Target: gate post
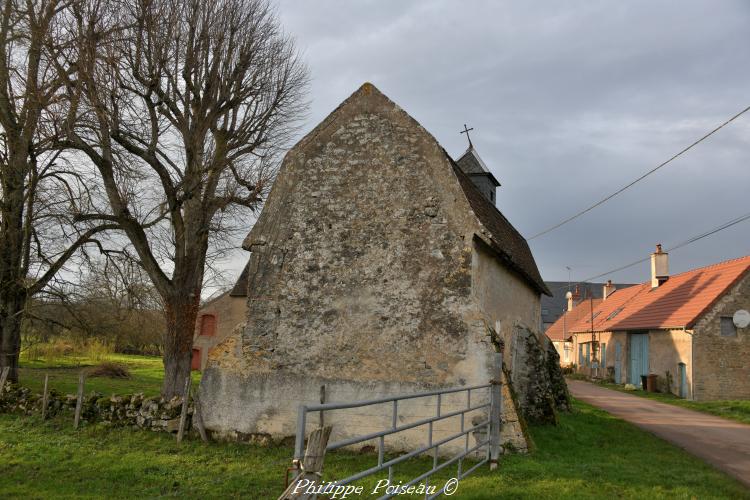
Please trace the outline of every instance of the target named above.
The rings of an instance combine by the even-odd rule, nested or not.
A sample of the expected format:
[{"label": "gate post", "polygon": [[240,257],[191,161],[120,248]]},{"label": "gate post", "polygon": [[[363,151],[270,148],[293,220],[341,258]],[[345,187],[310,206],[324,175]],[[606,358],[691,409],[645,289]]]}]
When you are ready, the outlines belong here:
[{"label": "gate post", "polygon": [[502,413],[502,378],[503,372],[502,368],[503,358],[503,350],[501,346],[500,352],[493,353],[493,359],[490,399],[489,453],[490,457],[490,470],[495,470],[497,467],[501,448],[500,437]]}]

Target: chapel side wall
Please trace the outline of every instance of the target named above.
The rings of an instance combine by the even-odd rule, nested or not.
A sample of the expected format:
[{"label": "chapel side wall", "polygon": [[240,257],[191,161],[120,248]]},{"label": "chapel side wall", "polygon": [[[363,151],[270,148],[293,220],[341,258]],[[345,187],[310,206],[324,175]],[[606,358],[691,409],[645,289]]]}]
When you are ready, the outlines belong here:
[{"label": "chapel side wall", "polygon": [[515,330],[521,328],[534,333],[537,337],[541,338],[541,300],[539,292],[532,289],[526,280],[499,264],[498,259],[480,244],[475,243],[472,276],[472,293],[484,315],[486,326],[500,334],[506,345],[504,363],[509,367],[513,361],[512,343]]},{"label": "chapel side wall", "polygon": [[[559,367],[559,361],[551,341],[541,330],[541,294],[531,287],[526,280],[500,263],[493,251],[481,241],[475,240],[472,263],[472,295],[482,315],[476,323],[478,329],[483,328],[487,337],[493,332],[501,337],[504,343],[504,359],[505,371],[514,389],[516,406],[529,422],[554,422],[556,411],[568,408],[569,404],[565,383]],[[522,424],[517,419],[509,420],[504,419],[504,426],[520,431]],[[554,356],[554,363],[550,366],[550,356]]]},{"label": "chapel side wall", "polygon": [[719,400],[750,399],[750,334],[750,327],[736,329],[736,337],[721,337],[720,317],[732,317],[735,312],[740,309],[750,310],[750,273],[745,273],[745,276],[726,293],[696,323],[693,328],[694,356],[694,399],[702,401]]}]

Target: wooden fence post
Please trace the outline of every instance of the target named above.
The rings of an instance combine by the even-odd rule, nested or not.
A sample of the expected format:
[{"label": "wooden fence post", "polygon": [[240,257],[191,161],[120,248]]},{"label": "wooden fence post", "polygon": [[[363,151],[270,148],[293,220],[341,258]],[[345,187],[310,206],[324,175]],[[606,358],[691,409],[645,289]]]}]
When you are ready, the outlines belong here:
[{"label": "wooden fence post", "polygon": [[0,373],[0,394],[1,396],[10,370],[10,367],[4,367]]},{"label": "wooden fence post", "polygon": [[49,375],[45,374],[43,393],[42,406],[41,415],[42,413],[42,419],[45,420],[47,411],[48,401],[48,383]]},{"label": "wooden fence post", "polygon": [[[332,426],[327,426],[313,431],[309,436],[300,474],[292,481],[290,485],[279,498],[279,500],[294,499],[298,499],[311,500],[318,497],[314,494],[306,494],[304,491],[313,486],[320,481],[322,472],[327,444],[332,430]],[[300,488],[300,491],[295,492],[297,484],[302,481],[306,481],[304,488]]]},{"label": "wooden fence post", "polygon": [[209,442],[208,436],[205,429],[202,418],[202,408],[199,397],[199,392],[197,391],[193,398],[194,404],[194,408],[193,421],[195,425],[199,432],[201,439],[205,442]]},{"label": "wooden fence post", "polygon": [[79,427],[80,420],[82,409],[84,389],[85,377],[85,372],[82,370],[79,375],[78,387],[77,392],[77,398],[75,411],[74,422],[74,429],[78,429]]},{"label": "wooden fence post", "polygon": [[180,418],[178,431],[177,436],[177,443],[181,443],[183,437],[187,418],[188,406],[190,395],[190,388],[192,379],[191,374],[188,374],[185,383],[183,394],[183,399]]}]

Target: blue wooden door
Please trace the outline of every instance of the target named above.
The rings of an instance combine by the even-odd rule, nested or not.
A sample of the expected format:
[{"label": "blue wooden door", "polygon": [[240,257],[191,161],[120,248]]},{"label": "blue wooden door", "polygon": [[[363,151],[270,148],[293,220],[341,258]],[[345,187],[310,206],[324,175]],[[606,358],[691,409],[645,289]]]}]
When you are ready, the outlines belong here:
[{"label": "blue wooden door", "polygon": [[622,351],[621,344],[619,341],[615,343],[615,366],[614,364],[615,372],[615,383],[619,384],[623,382],[621,376],[621,371]]},{"label": "blue wooden door", "polygon": [[681,398],[687,398],[687,386],[686,365],[683,363],[679,363],[679,375],[680,385],[679,394]]},{"label": "blue wooden door", "polygon": [[637,386],[641,385],[641,375],[648,375],[648,334],[630,334],[629,359],[630,357],[629,382]]}]

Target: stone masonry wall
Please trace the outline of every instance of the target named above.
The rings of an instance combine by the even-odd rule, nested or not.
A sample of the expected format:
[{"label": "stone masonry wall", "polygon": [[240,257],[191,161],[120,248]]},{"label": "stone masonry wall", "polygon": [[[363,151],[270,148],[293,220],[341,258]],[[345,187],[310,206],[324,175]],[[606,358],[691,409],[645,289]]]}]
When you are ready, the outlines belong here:
[{"label": "stone masonry wall", "polygon": [[742,329],[738,328],[736,337],[722,337],[720,331],[720,320],[721,316],[730,317],[739,309],[750,310],[750,273],[746,273],[744,277],[705,314],[698,320],[693,329],[693,341],[694,363],[692,375],[694,382],[694,399],[702,401],[707,400],[719,400],[750,399],[750,327]]},{"label": "stone masonry wall", "polygon": [[[120,426],[127,426],[159,432],[177,432],[183,399],[178,396],[168,400],[157,397],[146,397],[141,393],[134,394],[105,396],[100,393],[92,392],[85,395],[81,415],[81,421],[91,423],[100,422]],[[0,390],[0,412],[41,415],[42,395],[20,386],[7,383]],[[51,417],[68,412],[72,421],[77,401],[74,394],[62,394],[53,389],[48,392],[47,416]],[[194,408],[192,402],[189,403],[185,430],[190,430]]]}]

